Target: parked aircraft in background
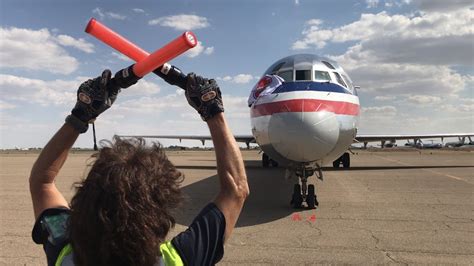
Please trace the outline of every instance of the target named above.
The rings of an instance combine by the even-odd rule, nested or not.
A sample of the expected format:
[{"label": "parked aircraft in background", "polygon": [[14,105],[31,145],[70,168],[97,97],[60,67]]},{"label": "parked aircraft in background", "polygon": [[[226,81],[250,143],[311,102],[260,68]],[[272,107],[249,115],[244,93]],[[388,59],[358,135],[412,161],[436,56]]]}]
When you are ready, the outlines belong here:
[{"label": "parked aircraft in background", "polygon": [[434,143],[434,141],[430,139],[431,143],[422,142],[422,140],[419,140],[417,144],[418,149],[419,148],[430,149],[439,149],[443,147],[444,146],[440,143]]},{"label": "parked aircraft in background", "polygon": [[[467,138],[463,137],[460,137],[458,138],[459,140],[455,142],[449,142],[445,143],[445,147],[459,147],[464,145],[465,143],[465,139]],[[469,139],[469,143],[471,143],[472,142],[470,138]]]},{"label": "parked aircraft in background", "polygon": [[[344,70],[335,62],[329,59],[310,54],[297,54],[280,59],[268,68],[250,93],[249,101],[252,135],[235,136],[236,140],[248,144],[257,143],[263,152],[262,157],[262,167],[279,166],[285,167],[288,178],[295,176],[299,178],[294,186],[291,204],[296,208],[300,208],[305,201],[309,208],[315,208],[318,204],[314,185],[307,185],[308,178],[314,174],[323,181],[322,165],[330,163],[335,167],[342,166],[346,168],[350,167],[350,157],[347,151],[352,143],[359,142],[366,146],[369,141],[381,141],[383,147],[387,141],[393,144],[397,140],[454,137],[473,136],[473,134],[395,135],[357,135],[357,128],[360,112],[359,98],[357,94],[357,88]],[[185,135],[163,136],[143,136],[121,136],[126,137],[160,138],[177,139],[193,139],[202,141],[211,140],[210,136],[193,136]]]}]

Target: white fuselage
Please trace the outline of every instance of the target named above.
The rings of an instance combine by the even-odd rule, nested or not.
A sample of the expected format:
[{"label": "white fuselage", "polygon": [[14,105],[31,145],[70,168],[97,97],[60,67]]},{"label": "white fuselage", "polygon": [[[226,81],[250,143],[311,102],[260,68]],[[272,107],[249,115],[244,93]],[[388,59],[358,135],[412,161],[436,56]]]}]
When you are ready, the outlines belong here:
[{"label": "white fuselage", "polygon": [[[311,80],[309,81],[287,81],[270,94],[259,96],[250,108],[252,133],[256,141],[263,151],[272,159],[284,165],[295,163],[304,163],[315,162],[321,165],[334,161],[350,147],[356,135],[359,116],[359,99],[352,85],[343,86],[334,81],[320,82]],[[333,72],[337,71],[346,78],[345,84],[351,82],[339,66],[336,70],[327,70],[333,78]]]},{"label": "white fuselage", "polygon": [[[348,149],[355,137],[358,119],[358,114],[351,114],[337,113],[337,108],[342,109],[341,105],[359,105],[359,100],[357,96],[338,93],[314,92],[288,92],[263,96],[252,108],[251,113],[252,133],[261,149],[273,159],[283,164],[291,162],[311,162],[315,161],[321,164],[332,162]],[[279,112],[269,113],[265,115],[258,115],[256,110],[265,108],[269,109],[283,107]],[[293,110],[285,110],[289,103],[295,105]]]}]

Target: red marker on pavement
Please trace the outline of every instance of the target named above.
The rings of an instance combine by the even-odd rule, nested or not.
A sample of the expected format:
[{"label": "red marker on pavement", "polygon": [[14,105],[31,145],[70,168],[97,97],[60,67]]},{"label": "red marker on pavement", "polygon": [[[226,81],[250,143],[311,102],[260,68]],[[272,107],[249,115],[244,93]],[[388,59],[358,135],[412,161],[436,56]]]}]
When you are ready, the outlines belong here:
[{"label": "red marker on pavement", "polygon": [[301,221],[302,219],[299,213],[294,213],[292,216],[292,220],[295,221]]}]

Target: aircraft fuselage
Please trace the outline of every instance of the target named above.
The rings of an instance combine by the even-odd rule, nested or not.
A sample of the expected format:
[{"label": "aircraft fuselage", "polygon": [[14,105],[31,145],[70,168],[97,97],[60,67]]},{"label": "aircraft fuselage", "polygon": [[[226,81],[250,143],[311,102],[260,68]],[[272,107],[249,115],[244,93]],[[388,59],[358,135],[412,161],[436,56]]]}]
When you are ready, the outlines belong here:
[{"label": "aircraft fuselage", "polygon": [[[334,62],[327,59],[311,55],[297,55],[279,60],[276,64],[287,63],[287,68],[280,69],[271,73],[271,66],[267,74],[276,74],[283,71],[293,71],[293,77],[298,78],[298,71],[306,71],[306,78],[311,80],[291,80],[290,75],[286,75],[286,80],[271,92],[263,93],[256,98],[250,109],[252,133],[260,148],[272,159],[283,165],[289,165],[293,163],[302,163],[315,162],[320,165],[334,161],[350,147],[356,134],[360,111],[359,100],[352,83],[345,72]],[[344,77],[343,84],[338,83],[337,75]],[[318,75],[328,78],[328,80],[317,80]],[[330,69],[326,64],[330,64],[334,69]]]}]

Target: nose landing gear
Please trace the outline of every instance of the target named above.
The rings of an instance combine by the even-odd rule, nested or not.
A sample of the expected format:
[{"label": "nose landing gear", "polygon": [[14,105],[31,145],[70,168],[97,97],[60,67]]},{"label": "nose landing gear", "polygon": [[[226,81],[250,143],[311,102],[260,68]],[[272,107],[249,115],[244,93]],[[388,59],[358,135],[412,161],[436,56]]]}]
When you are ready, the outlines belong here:
[{"label": "nose landing gear", "polygon": [[[299,177],[301,181],[301,186],[299,183],[294,185],[294,188],[291,202],[289,203],[295,208],[302,208],[302,202],[305,201],[309,209],[315,209],[319,204],[317,197],[315,193],[315,186],[311,184],[307,186],[307,179],[315,173],[314,168],[309,168],[305,166],[300,167],[302,168],[297,168],[295,172],[298,177]],[[319,166],[317,167],[318,173],[318,178],[322,180],[322,173]]]}]

